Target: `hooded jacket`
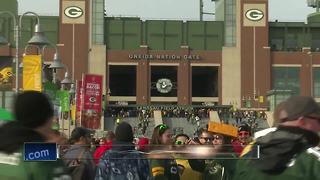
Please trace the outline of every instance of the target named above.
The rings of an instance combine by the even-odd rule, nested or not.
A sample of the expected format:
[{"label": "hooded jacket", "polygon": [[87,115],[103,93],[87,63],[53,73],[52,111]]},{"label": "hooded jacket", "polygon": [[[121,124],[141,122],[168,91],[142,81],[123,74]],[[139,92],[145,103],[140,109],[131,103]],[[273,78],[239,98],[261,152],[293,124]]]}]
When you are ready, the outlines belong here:
[{"label": "hooded jacket", "polygon": [[1,180],[7,180],[11,179],[20,180],[30,179],[35,180],[41,180],[45,179],[49,180],[63,177],[67,178],[71,178],[66,172],[65,168],[61,160],[55,161],[37,161],[29,162],[23,160],[23,148],[24,142],[45,142],[44,138],[37,132],[29,128],[25,127],[16,121],[7,123],[0,127],[0,174]]},{"label": "hooded jacket", "polygon": [[280,126],[277,130],[257,139],[255,144],[250,151],[243,156],[238,162],[234,178],[235,180],[246,179],[246,180],[257,179],[261,180],[268,179],[273,179],[308,180],[313,180],[320,179],[320,177],[318,172],[320,167],[320,156],[314,148],[319,142],[319,138],[317,134],[300,128]]},{"label": "hooded jacket", "polygon": [[120,180],[125,179],[142,180],[146,180],[151,179],[150,172],[150,168],[147,160],[141,152],[135,150],[135,147],[133,143],[120,141],[113,141],[112,148],[104,153],[100,159],[97,169],[95,180]]}]

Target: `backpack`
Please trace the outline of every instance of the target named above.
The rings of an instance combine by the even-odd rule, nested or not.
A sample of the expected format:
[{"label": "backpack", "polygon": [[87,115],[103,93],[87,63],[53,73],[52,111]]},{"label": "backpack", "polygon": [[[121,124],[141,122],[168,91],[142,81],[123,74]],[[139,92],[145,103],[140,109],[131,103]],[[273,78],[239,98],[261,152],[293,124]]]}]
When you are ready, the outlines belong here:
[{"label": "backpack", "polygon": [[108,150],[103,156],[100,160],[96,176],[96,179],[111,180],[146,180],[151,179],[150,169],[148,161],[139,151],[132,150],[130,151],[120,151]]},{"label": "backpack", "polygon": [[81,161],[81,159],[83,156],[84,151],[82,151],[79,155],[77,159],[75,159],[68,163],[68,168],[67,166],[68,171],[70,174],[73,180],[87,180],[89,178],[87,173],[88,171],[88,165],[85,163]]}]

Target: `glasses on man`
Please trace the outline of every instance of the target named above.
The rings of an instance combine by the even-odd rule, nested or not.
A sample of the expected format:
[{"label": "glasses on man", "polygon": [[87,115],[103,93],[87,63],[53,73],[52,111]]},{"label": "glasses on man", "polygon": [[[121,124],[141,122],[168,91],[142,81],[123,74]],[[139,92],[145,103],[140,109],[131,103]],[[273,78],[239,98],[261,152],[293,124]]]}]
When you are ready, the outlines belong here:
[{"label": "glasses on man", "polygon": [[213,135],[213,139],[216,140],[222,140],[224,138],[222,136],[218,135]]},{"label": "glasses on man", "polygon": [[241,132],[239,132],[238,135],[241,136],[248,136],[249,134],[249,132],[243,131]]},{"label": "glasses on man", "polygon": [[211,137],[200,137],[200,139],[202,139],[206,141],[207,142],[211,141],[215,138]]}]

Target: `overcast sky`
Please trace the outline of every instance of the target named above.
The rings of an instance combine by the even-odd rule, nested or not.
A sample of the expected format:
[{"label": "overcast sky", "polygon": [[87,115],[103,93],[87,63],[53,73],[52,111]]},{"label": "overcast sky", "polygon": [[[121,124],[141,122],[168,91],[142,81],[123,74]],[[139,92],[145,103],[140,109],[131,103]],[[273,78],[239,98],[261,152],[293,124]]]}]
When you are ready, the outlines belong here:
[{"label": "overcast sky", "polygon": [[[141,17],[141,19],[163,19],[186,20],[199,20],[199,0],[105,0],[106,8],[108,16],[132,16]],[[276,18],[280,21],[306,21],[306,16],[316,10],[308,7],[307,8],[306,0],[269,0],[269,21],[274,21]],[[42,15],[52,15],[57,16],[59,11],[59,0],[18,0],[19,6],[19,12],[20,14],[27,11],[32,11]],[[204,4],[204,12],[214,12],[214,3],[210,0],[203,0]],[[214,18],[210,15],[205,15],[205,20],[211,20]]]}]

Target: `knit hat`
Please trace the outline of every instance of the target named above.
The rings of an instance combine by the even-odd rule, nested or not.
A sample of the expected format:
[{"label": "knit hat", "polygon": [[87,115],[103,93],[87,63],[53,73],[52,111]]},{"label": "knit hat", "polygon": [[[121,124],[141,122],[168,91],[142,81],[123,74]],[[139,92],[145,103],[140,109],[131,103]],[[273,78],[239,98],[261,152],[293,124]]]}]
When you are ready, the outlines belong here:
[{"label": "knit hat", "polygon": [[312,116],[319,117],[320,117],[320,108],[319,106],[312,97],[304,96],[292,96],[286,100],[283,106],[283,110],[280,113],[281,120],[279,121],[286,121],[295,120],[299,118],[300,117],[307,116],[313,114],[315,114]]},{"label": "knit hat", "polygon": [[116,129],[115,133],[116,139],[117,141],[132,142],[133,140],[133,133],[131,125],[125,122],[123,122],[119,124]]},{"label": "knit hat", "polygon": [[54,111],[52,106],[49,100],[45,94],[35,91],[25,91],[25,92],[18,94],[15,100],[14,107],[14,114],[16,118],[16,120],[24,126],[31,128],[35,128],[39,127],[43,125],[53,117]]},{"label": "knit hat", "polygon": [[250,132],[251,130],[250,126],[247,124],[241,124],[238,128],[238,132],[243,131],[245,131]]}]

